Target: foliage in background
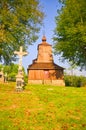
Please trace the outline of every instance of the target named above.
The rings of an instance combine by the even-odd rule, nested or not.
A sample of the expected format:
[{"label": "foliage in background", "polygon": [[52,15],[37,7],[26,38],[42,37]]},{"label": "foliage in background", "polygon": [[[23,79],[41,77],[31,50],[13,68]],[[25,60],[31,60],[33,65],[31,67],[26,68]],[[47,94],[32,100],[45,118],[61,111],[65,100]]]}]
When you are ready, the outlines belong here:
[{"label": "foliage in background", "polygon": [[[9,64],[11,65],[3,65],[5,66],[1,65],[0,66],[0,71],[1,71],[3,67],[3,71],[5,75],[8,75],[6,76],[8,81],[16,81],[16,76],[18,73],[18,65],[13,63]],[[27,77],[24,69],[23,67],[24,78],[27,84]]]},{"label": "foliage in background", "polygon": [[42,9],[39,3],[39,0],[0,0],[0,61],[2,61],[3,60],[5,64],[7,64],[11,62],[13,60],[15,60],[14,52],[15,50],[19,50],[19,46],[23,45],[24,49],[27,49],[27,46],[33,42],[34,42],[38,39],[37,34],[38,33],[42,24],[42,22],[44,15],[41,9]]},{"label": "foliage in background", "polygon": [[62,59],[66,60],[66,59],[70,62],[72,62],[72,64],[76,64],[76,65],[81,67],[82,68],[86,67],[86,0],[68,0],[58,0],[61,2],[62,6],[63,7],[59,10],[58,11],[59,15],[57,16],[56,17],[56,22],[55,35],[54,40],[55,44],[54,49],[55,47],[55,54],[60,54],[62,55]]},{"label": "foliage in background", "polygon": [[85,86],[86,88],[86,77],[82,76],[77,76],[69,75],[65,75],[64,78],[66,87],[67,86],[80,87],[84,87]]}]

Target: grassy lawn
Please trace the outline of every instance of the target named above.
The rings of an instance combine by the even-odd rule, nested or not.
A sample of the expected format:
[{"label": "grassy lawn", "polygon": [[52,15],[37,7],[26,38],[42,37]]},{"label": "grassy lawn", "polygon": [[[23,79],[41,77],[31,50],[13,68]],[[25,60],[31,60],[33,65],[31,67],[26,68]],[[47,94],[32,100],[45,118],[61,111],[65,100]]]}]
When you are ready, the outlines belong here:
[{"label": "grassy lawn", "polygon": [[15,91],[15,84],[13,83],[10,83],[6,84],[0,84],[0,130],[86,130],[86,88],[82,87],[83,88],[65,87],[61,87],[46,85],[28,85],[24,91],[19,93]]}]

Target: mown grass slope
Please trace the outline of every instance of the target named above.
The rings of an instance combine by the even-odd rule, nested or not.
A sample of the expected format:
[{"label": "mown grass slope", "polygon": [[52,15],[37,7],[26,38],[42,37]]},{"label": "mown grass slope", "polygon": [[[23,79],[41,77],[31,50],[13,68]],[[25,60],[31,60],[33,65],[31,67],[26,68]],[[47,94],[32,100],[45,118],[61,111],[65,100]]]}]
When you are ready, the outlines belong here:
[{"label": "mown grass slope", "polygon": [[46,85],[28,85],[23,92],[16,92],[15,89],[15,84],[13,83],[10,83],[6,84],[0,84],[0,130],[86,130],[86,88],[65,87],[61,87]]}]

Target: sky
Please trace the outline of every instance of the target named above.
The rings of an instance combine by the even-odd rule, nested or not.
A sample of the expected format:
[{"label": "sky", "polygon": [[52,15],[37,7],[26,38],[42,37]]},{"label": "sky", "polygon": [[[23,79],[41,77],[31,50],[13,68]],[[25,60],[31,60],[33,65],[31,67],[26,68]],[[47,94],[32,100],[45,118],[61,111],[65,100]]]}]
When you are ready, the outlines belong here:
[{"label": "sky", "polygon": [[[45,17],[43,22],[44,24],[43,28],[42,26],[39,34],[39,39],[34,43],[32,44],[34,45],[29,45],[28,50],[28,55],[24,57],[23,58],[23,64],[22,62],[24,69],[25,67],[26,73],[27,71],[28,65],[32,64],[32,62],[36,57],[37,59],[37,47],[39,43],[40,45],[42,38],[42,37],[45,31],[45,35],[47,39],[47,42],[53,46],[53,42],[52,38],[54,34],[54,30],[56,25],[55,22],[55,16],[57,16],[57,8],[58,10],[61,6],[58,2],[58,0],[40,0],[40,3],[43,7],[43,12],[45,12],[46,17]],[[77,75],[82,75],[86,76],[86,71],[81,71],[83,72],[76,70],[75,69],[73,73],[73,69],[72,71],[68,71],[66,70],[70,68],[69,64],[65,61],[63,64],[60,59],[62,58],[59,56],[54,56],[53,54],[54,61],[55,63],[64,68],[65,68],[66,71],[71,74],[72,73],[76,74]]]}]

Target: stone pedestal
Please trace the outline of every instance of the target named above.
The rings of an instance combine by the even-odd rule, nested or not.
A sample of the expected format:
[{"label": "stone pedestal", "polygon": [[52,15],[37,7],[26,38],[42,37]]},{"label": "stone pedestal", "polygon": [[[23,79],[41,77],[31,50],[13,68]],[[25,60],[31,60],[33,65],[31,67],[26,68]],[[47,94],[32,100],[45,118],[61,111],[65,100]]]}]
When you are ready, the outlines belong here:
[{"label": "stone pedestal", "polygon": [[24,88],[24,78],[22,70],[18,70],[18,73],[16,77],[16,91],[22,91]]}]

